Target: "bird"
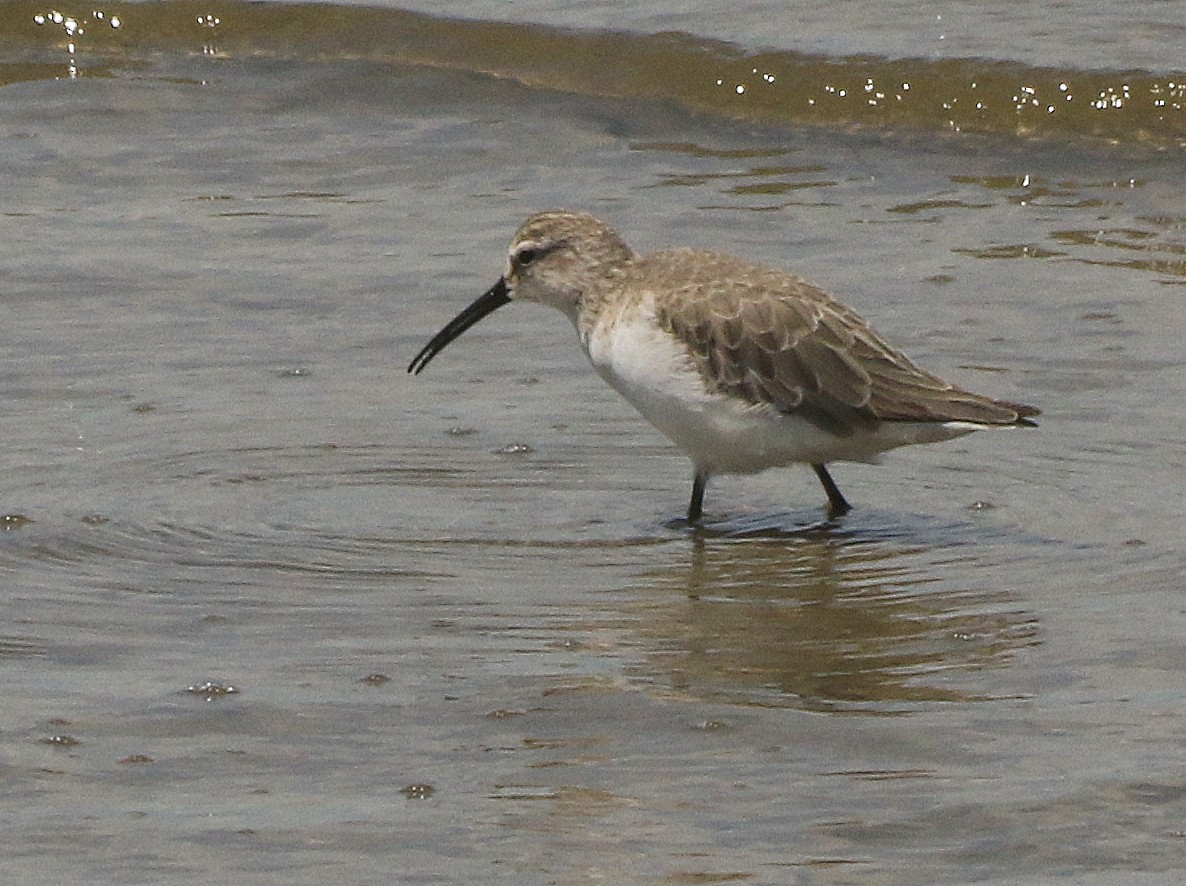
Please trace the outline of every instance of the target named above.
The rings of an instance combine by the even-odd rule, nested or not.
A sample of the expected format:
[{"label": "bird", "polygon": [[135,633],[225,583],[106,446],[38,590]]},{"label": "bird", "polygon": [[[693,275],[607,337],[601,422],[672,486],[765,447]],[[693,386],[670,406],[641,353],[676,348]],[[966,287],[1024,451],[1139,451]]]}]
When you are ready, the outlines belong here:
[{"label": "bird", "polygon": [[411,360],[407,372],[418,375],[438,353],[484,317],[512,301],[538,302],[558,309],[573,322],[581,347],[599,375],[693,461],[693,484],[685,519],[690,526],[700,523],[708,480],[717,474],[749,474],[796,464],[810,465],[825,491],[827,521],[836,521],[852,509],[827,468],[834,461],[877,462],[882,452],[907,445],[946,441],[984,428],[1035,427],[1039,408],[969,392],[921,368],[872,329],[861,316],[816,285],[788,271],[713,251],[679,248],[640,255],[607,223],[583,211],[549,210],[530,215],[511,240],[506,268],[495,284],[447,323]]}]

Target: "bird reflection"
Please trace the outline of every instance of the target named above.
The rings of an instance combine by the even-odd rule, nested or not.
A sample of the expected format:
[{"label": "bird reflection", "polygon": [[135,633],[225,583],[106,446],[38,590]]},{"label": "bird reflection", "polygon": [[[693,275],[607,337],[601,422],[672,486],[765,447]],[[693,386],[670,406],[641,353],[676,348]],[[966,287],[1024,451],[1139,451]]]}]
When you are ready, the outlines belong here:
[{"label": "bird reflection", "polygon": [[690,562],[647,573],[636,588],[637,630],[648,649],[643,666],[649,679],[698,696],[768,705],[889,713],[908,711],[928,702],[967,701],[995,697],[972,673],[1002,667],[1018,649],[1037,643],[1037,622],[1006,589],[968,587],[968,578],[991,571],[977,568],[975,555],[956,549],[853,539],[819,531],[767,538],[692,537]]}]

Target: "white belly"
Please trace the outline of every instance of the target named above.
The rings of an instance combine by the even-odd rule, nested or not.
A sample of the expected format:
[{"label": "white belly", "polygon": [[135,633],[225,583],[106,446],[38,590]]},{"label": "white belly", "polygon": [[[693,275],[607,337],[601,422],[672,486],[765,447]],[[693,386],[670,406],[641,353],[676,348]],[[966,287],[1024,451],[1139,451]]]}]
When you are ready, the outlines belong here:
[{"label": "white belly", "polygon": [[649,315],[637,309],[628,318],[620,317],[615,325],[598,324],[585,343],[589,358],[601,376],[666,436],[690,457],[698,469],[710,473],[750,473],[797,463],[827,463],[835,461],[874,461],[879,453],[903,445],[952,439],[977,429],[975,425],[951,422],[885,422],[872,431],[858,431],[848,436],[836,436],[799,417],[761,406],[755,407],[731,397],[708,392],[691,358],[674,337],[657,326]]}]

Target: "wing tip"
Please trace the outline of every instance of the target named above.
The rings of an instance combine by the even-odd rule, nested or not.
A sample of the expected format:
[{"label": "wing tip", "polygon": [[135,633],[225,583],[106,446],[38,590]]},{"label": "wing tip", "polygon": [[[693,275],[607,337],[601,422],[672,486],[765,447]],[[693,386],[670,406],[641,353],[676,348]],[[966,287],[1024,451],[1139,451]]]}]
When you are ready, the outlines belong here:
[{"label": "wing tip", "polygon": [[1021,427],[1038,427],[1038,422],[1032,419],[1041,414],[1041,409],[1030,405],[1006,402],[1000,404],[1013,410],[1015,414],[1015,418],[1012,424]]}]

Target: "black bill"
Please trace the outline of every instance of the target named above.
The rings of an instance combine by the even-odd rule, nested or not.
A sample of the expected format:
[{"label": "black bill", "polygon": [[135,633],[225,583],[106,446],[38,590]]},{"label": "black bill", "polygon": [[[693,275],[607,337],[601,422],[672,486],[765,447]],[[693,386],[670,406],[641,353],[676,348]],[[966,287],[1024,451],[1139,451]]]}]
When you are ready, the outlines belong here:
[{"label": "black bill", "polygon": [[432,359],[451,342],[483,318],[511,300],[504,279],[500,278],[497,283],[460,313],[436,334],[413,359],[408,366],[408,372],[414,374],[420,373]]}]

